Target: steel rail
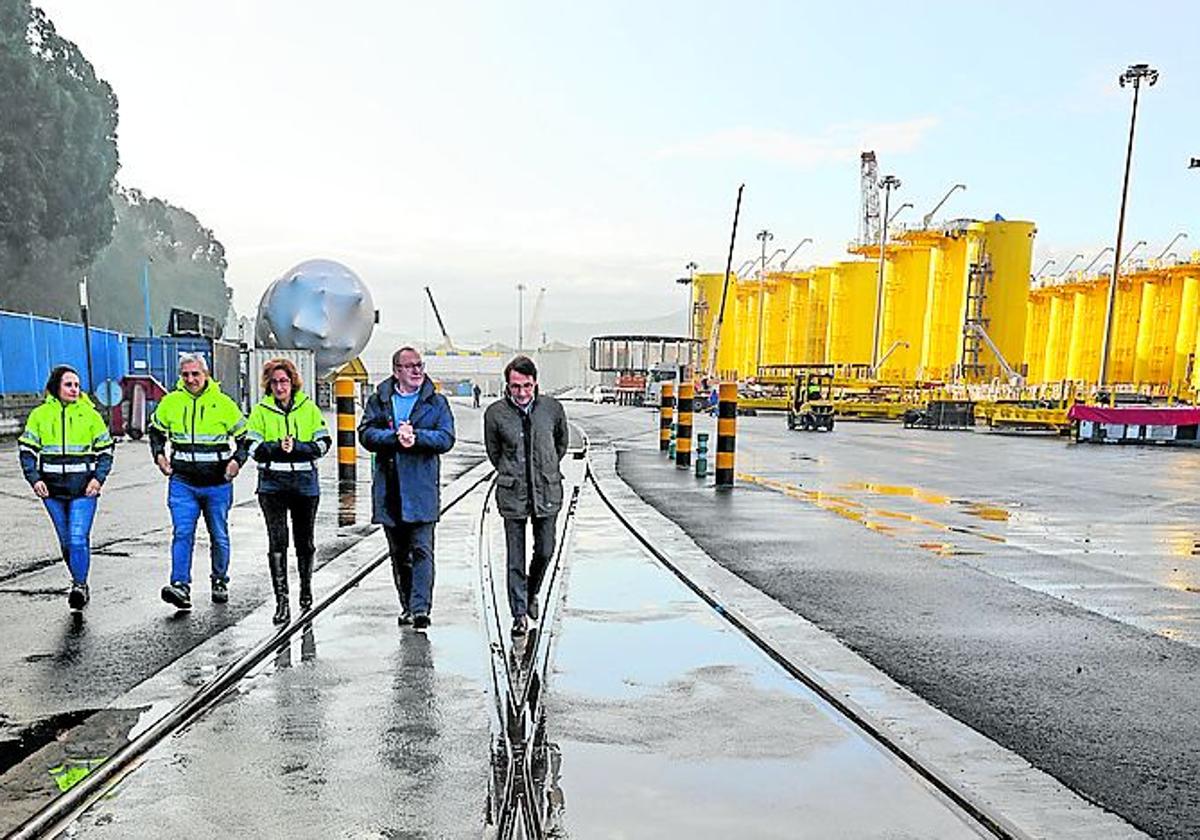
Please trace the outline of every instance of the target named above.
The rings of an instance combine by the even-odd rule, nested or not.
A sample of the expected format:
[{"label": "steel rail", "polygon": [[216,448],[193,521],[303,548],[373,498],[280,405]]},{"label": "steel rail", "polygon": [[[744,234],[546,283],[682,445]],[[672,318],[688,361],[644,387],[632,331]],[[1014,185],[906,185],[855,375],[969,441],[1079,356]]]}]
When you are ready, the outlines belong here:
[{"label": "steel rail", "polygon": [[[541,696],[549,667],[552,633],[561,594],[563,557],[572,533],[580,487],[589,469],[584,464],[585,476],[573,491],[559,532],[556,547],[543,578],[543,608],[537,629],[529,631],[518,663],[516,649],[507,640],[492,561],[491,538],[495,518],[487,501],[481,511],[479,524],[478,553],[483,619],[488,641],[494,711],[493,722],[502,743],[505,768],[503,790],[496,791],[495,810],[489,817],[496,819],[496,836],[502,840],[513,837],[519,825],[524,837],[538,840],[547,836],[544,818],[534,800],[536,786],[533,776],[534,747],[542,715]],[[586,445],[573,451],[576,458],[586,458]],[[488,492],[490,501],[494,492],[494,481]]]},{"label": "steel rail", "polygon": [[838,713],[956,806],[969,818],[1000,840],[1029,840],[1028,835],[1002,816],[991,814],[984,805],[909,751],[852,702],[840,696],[820,677],[800,667],[696,582],[664,553],[631,522],[605,492],[590,469],[587,476],[600,498],[616,518],[649,553],[733,627],[786,672],[815,693]]},{"label": "steel rail", "polygon": [[[133,769],[151,748],[195,720],[219,701],[255,667],[280,648],[330,606],[389,558],[388,552],[384,551],[363,565],[305,612],[228,665],[208,682],[175,706],[154,724],[124,745],[75,785],[54,799],[7,836],[4,840],[33,840],[55,836],[68,828],[77,817]],[[449,484],[444,492],[452,498],[442,506],[440,513],[444,515],[491,477],[493,470],[485,461]]]}]

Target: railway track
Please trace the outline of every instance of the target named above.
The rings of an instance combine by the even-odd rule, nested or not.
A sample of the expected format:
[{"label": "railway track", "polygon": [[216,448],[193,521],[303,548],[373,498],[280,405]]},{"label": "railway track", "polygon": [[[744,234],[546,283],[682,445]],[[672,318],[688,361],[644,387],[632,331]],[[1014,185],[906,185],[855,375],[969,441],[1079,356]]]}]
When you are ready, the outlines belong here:
[{"label": "railway track", "polygon": [[[958,787],[946,774],[910,752],[884,729],[811,672],[781,652],[713,594],[695,581],[614,503],[588,467],[586,444],[573,452],[567,504],[560,519],[556,550],[542,586],[543,615],[525,638],[512,639],[508,629],[503,531],[494,503],[490,471],[478,467],[445,489],[443,514],[477,493],[485,495],[473,543],[478,554],[479,594],[490,668],[491,764],[484,835],[489,838],[543,838],[557,834],[561,803],[547,782],[547,765],[555,759],[553,746],[547,742],[546,695],[556,641],[566,602],[566,571],[579,527],[623,532],[741,638],[838,715],[863,738],[876,746],[929,789],[929,794],[948,804],[981,836],[1018,840],[1027,836]],[[152,748],[205,715],[259,665],[288,644],[388,559],[382,551],[321,598],[314,607],[245,653],[106,760],[85,779],[47,805],[13,833],[10,840],[53,837],[66,829],[97,800],[136,768]],[[576,512],[585,496],[592,496],[607,512],[607,518],[581,525]]]}]

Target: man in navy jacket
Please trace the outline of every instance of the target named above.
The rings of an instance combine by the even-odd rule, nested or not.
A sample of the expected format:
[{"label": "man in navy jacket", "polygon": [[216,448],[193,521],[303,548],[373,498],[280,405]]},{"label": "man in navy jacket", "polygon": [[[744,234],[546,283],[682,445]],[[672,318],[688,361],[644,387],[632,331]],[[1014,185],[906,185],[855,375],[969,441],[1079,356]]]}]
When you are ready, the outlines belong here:
[{"label": "man in navy jacket", "polygon": [[440,455],[453,447],[455,440],[454,419],[448,402],[426,376],[420,354],[413,347],[402,347],[392,355],[393,375],[379,384],[369,399],[358,429],[359,442],[375,455],[372,488],[373,522],[382,525],[387,537],[395,581],[401,605],[400,625],[411,623],[419,630],[429,627],[434,579],[434,529],[440,513]]}]

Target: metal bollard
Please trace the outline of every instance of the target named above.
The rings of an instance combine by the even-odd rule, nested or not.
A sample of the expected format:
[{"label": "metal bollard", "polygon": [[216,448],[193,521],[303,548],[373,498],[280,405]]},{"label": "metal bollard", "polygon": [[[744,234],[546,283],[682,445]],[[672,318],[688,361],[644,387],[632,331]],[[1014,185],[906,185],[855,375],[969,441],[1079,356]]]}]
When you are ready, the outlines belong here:
[{"label": "metal bollard", "polygon": [[717,417],[716,472],[716,487],[732,488],[734,484],[734,459],[736,436],[737,401],[737,386],[735,381],[730,383],[721,383],[719,387],[719,399]]},{"label": "metal bollard", "polygon": [[675,400],[673,383],[663,382],[662,387],[660,411],[659,446],[661,452],[671,452],[670,442]]},{"label": "metal bollard", "polygon": [[337,421],[338,475],[339,483],[353,483],[356,479],[356,459],[355,382],[348,378],[340,378],[335,381],[334,390],[336,399]]},{"label": "metal bollard", "polygon": [[702,432],[697,433],[697,442],[695,464],[695,477],[701,479],[705,478],[707,474],[708,437],[708,433]]},{"label": "metal bollard", "polygon": [[692,440],[692,420],[694,401],[694,387],[691,382],[680,383],[677,411],[677,428],[675,461],[677,468],[686,469],[691,468]]}]

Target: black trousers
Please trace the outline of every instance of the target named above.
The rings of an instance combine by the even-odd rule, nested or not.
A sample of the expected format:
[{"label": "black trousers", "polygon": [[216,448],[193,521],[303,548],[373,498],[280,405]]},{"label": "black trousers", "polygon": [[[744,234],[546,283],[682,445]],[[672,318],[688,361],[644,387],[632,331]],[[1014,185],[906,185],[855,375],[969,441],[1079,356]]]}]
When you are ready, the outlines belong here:
[{"label": "black trousers", "polygon": [[434,561],[434,547],[435,523],[410,523],[402,522],[396,526],[383,526],[388,543],[394,581],[402,608],[414,615],[430,615],[432,607],[432,598],[435,574]]},{"label": "black trousers", "polygon": [[[508,573],[507,578],[510,609],[514,618],[524,617],[527,612],[528,595],[537,596],[547,568],[555,550],[556,534],[556,515],[546,517],[504,518],[506,540]],[[526,573],[526,524],[532,519],[533,541],[533,553]]]},{"label": "black trousers", "polygon": [[289,492],[277,493],[259,493],[258,499],[266,523],[270,553],[286,554],[289,545],[288,532],[288,518],[290,514],[297,557],[315,555],[314,526],[320,496],[308,496]]}]

